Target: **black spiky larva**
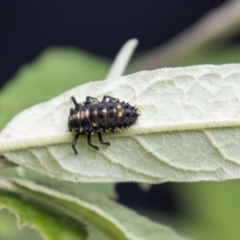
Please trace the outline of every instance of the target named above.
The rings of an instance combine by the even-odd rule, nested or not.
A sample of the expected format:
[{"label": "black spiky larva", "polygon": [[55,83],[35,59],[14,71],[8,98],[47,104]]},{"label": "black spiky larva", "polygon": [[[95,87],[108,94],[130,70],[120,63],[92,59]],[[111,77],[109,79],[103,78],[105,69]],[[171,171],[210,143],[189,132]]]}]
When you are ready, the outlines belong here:
[{"label": "black spiky larva", "polygon": [[86,101],[82,103],[78,103],[73,95],[71,98],[76,108],[70,108],[70,115],[68,119],[68,123],[69,131],[76,133],[72,143],[72,148],[77,155],[77,151],[75,147],[77,141],[80,134],[87,134],[87,139],[88,145],[92,147],[97,150],[99,150],[99,148],[91,143],[91,135],[96,132],[98,133],[99,143],[111,146],[110,143],[103,141],[101,132],[106,132],[109,130],[115,132],[117,128],[125,128],[135,123],[139,115],[136,108],[128,103],[121,102],[117,99],[107,95],[106,94],[100,102],[95,98],[88,96],[86,97]]}]

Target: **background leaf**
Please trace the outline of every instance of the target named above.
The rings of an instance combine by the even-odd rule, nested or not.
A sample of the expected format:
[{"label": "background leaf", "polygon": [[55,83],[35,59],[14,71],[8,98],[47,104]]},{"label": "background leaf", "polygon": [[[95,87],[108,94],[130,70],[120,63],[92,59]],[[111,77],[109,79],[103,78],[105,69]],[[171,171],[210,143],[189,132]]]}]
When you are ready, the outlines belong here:
[{"label": "background leaf", "polygon": [[[28,179],[40,181],[46,181],[46,179],[49,181],[54,181],[50,178],[36,171],[31,170],[27,168],[21,167],[13,167],[15,168],[11,168],[1,169],[0,175],[3,177],[9,177],[7,178],[13,177],[11,178],[15,177],[23,179]],[[80,183],[73,183],[73,185],[77,188],[79,187],[87,190],[91,190],[107,198],[116,198],[115,185],[114,183],[84,183],[78,182]]]},{"label": "background leaf", "polygon": [[10,209],[11,212],[14,212],[17,217],[19,227],[25,227],[27,226],[36,229],[39,234],[46,240],[55,240],[56,238],[60,240],[75,240],[86,239],[86,231],[83,226],[78,222],[65,216],[51,210],[45,206],[42,206],[31,201],[23,198],[15,194],[11,194],[6,192],[1,191],[0,198],[0,209],[5,208]]},{"label": "background leaf", "polygon": [[178,235],[168,228],[152,222],[145,218],[138,215],[132,211],[127,209],[96,194],[94,192],[86,191],[86,189],[74,188],[73,185],[53,182],[49,183],[44,182],[40,183],[35,183],[28,180],[11,179],[2,181],[0,187],[9,191],[16,192],[42,204],[50,206],[59,211],[64,213],[73,218],[83,221],[87,224],[92,226],[104,233],[112,239],[117,240],[117,239],[124,240],[162,240],[184,240],[185,238]]}]

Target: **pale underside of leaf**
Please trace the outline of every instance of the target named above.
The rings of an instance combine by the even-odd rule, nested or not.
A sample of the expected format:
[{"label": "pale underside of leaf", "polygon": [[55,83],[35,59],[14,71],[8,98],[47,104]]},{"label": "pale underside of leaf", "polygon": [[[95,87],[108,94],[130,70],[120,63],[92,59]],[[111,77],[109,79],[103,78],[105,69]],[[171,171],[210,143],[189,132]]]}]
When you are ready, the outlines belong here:
[{"label": "pale underside of leaf", "polygon": [[[151,71],[142,72],[119,78],[97,82],[88,83],[68,91],[48,102],[42,103],[22,112],[14,118],[0,134],[0,152],[3,152],[5,157],[14,162],[41,172],[55,178],[76,181],[137,181],[154,183],[168,181],[222,180],[240,177],[240,64],[235,64],[217,66],[209,65],[196,66],[183,68],[167,68]],[[104,140],[112,142],[110,147],[101,145],[98,152],[86,145],[86,136],[81,136],[77,145],[78,155],[74,154],[70,144],[75,134],[68,133],[67,122],[69,110],[73,105],[69,98],[73,95],[80,102],[84,101],[87,95],[101,99],[104,94],[113,96],[137,106],[142,113],[135,125],[120,133],[104,135]],[[94,135],[92,143],[97,144],[99,140]]]}]

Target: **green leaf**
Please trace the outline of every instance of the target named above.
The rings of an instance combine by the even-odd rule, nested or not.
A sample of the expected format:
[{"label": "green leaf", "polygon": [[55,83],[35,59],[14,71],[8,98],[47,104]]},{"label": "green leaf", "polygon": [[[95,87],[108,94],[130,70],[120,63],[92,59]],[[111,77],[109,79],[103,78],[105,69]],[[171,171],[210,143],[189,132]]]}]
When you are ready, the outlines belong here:
[{"label": "green leaf", "polygon": [[93,192],[88,191],[85,189],[77,188],[70,188],[68,184],[58,183],[54,182],[50,183],[37,183],[27,180],[14,179],[8,180],[1,179],[0,184],[0,188],[19,193],[33,200],[45,205],[49,205],[58,210],[78,220],[82,221],[106,234],[109,238],[116,240],[161,240],[184,240],[185,238],[180,236],[168,228],[150,221],[146,218],[140,216],[134,212],[123,207]]},{"label": "green leaf", "polygon": [[[20,165],[30,168],[58,179],[76,181],[91,182],[138,181],[152,183],[170,181],[222,180],[240,177],[239,153],[240,145],[240,65],[235,64],[217,66],[211,65],[206,65],[181,68],[173,68],[142,72],[119,78],[85,84],[68,91],[49,101],[35,106],[17,115],[0,134],[0,150],[6,158]],[[84,101],[86,95],[90,95],[101,98],[104,94],[108,94],[135,105],[141,109],[142,113],[135,124],[128,129],[116,134],[106,135],[105,139],[111,142],[112,146],[101,146],[100,150],[96,151],[87,145],[85,136],[80,136],[77,146],[80,155],[75,155],[71,147],[71,143],[74,135],[68,132],[67,121],[70,109],[73,105],[69,99],[74,94],[79,102]],[[95,143],[99,140],[94,136],[92,141]]]},{"label": "green leaf", "polygon": [[36,203],[26,198],[20,197],[19,195],[1,191],[0,194],[0,209],[6,208],[13,212],[17,218],[17,223],[20,228],[29,227],[34,229],[46,240],[73,240],[86,239],[86,231],[82,224],[70,218],[65,215],[61,215],[47,207]]},{"label": "green leaf", "polygon": [[17,73],[7,84],[1,92],[0,105],[1,109],[0,114],[0,129],[18,112],[37,103],[48,100],[68,89],[86,82],[104,78],[109,68],[110,64],[107,60],[94,56],[72,48],[60,48],[54,47],[46,50],[33,62],[22,67],[20,69]]}]

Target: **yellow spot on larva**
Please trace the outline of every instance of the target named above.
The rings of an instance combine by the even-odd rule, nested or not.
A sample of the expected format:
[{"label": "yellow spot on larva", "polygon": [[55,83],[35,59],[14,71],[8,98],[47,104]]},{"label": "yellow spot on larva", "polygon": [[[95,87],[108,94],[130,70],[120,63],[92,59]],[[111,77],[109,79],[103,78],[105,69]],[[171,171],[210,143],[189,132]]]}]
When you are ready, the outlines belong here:
[{"label": "yellow spot on larva", "polygon": [[121,105],[117,105],[117,109],[121,109],[123,107]]},{"label": "yellow spot on larva", "polygon": [[123,113],[121,112],[120,113],[119,111],[118,116],[120,119],[123,115]]},{"label": "yellow spot on larva", "polygon": [[142,110],[138,108],[137,112],[140,116],[143,112]]}]

